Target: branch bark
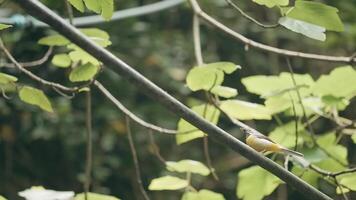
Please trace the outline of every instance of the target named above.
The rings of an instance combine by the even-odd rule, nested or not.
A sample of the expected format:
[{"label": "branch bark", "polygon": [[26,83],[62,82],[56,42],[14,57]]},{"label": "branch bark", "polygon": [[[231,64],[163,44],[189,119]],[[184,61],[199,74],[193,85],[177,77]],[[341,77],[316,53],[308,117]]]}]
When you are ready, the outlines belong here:
[{"label": "branch bark", "polygon": [[77,45],[121,75],[133,84],[138,87],[146,94],[169,109],[174,113],[181,117],[206,133],[212,138],[222,143],[267,170],[298,190],[300,192],[310,199],[317,200],[331,200],[331,198],[314,188],[310,185],[274,162],[260,154],[217,126],[213,125],[196,114],[184,105],[131,67],[123,61],[116,57],[111,53],[105,49],[97,45],[77,29],[71,25],[37,0],[16,0],[19,6],[20,6],[30,14],[46,23]]}]

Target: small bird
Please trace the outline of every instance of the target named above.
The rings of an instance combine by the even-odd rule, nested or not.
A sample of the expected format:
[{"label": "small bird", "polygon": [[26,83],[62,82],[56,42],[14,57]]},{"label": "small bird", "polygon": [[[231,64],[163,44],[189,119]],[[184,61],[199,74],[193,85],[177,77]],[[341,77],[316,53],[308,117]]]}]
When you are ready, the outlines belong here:
[{"label": "small bird", "polygon": [[248,145],[252,148],[259,152],[264,152],[268,151],[273,152],[282,153],[290,155],[298,156],[299,157],[303,157],[304,155],[298,152],[291,150],[288,149],[274,142],[266,136],[259,132],[253,129],[249,128],[241,127],[241,131],[247,134],[246,143]]}]

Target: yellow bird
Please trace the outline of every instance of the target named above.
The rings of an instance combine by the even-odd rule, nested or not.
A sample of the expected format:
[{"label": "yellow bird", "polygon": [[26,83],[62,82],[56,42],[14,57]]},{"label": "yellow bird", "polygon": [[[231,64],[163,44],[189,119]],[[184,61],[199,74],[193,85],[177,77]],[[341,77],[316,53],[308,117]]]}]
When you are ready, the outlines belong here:
[{"label": "yellow bird", "polygon": [[303,154],[300,153],[292,150],[290,150],[276,143],[261,133],[253,129],[249,128],[245,128],[241,127],[240,129],[247,135],[246,142],[247,145],[259,152],[264,152],[268,151],[273,152],[282,153],[290,155],[298,156],[299,157],[303,157]]}]

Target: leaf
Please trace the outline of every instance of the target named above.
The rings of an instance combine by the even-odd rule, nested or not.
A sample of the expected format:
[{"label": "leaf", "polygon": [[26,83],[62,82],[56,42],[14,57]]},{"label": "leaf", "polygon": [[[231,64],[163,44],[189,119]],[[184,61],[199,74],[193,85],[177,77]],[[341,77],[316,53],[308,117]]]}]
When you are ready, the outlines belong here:
[{"label": "leaf", "polygon": [[356,95],[356,70],[355,70],[350,66],[343,66],[335,69],[328,75],[322,75],[316,82],[312,90],[315,95],[323,96],[327,95],[331,95],[335,97],[343,97],[350,98]]},{"label": "leaf", "polygon": [[340,185],[346,186],[347,188],[353,190],[351,191],[356,191],[356,172],[352,173],[350,173],[342,175],[337,177]]},{"label": "leaf", "polygon": [[29,86],[25,86],[20,89],[19,94],[20,99],[26,103],[33,105],[35,105],[48,112],[53,112],[53,110],[51,104],[49,100],[43,92],[43,91]]},{"label": "leaf", "polygon": [[252,1],[258,4],[263,5],[264,5],[270,8],[274,7],[275,6],[287,6],[289,4],[289,0],[254,0]]},{"label": "leaf", "polygon": [[226,113],[232,117],[233,117],[240,120],[251,120],[249,119],[270,120],[271,116],[269,110],[261,104],[257,104],[239,100],[227,100],[225,101],[221,101],[221,103],[220,108]]},{"label": "leaf", "polygon": [[[121,200],[118,198],[113,196],[100,194],[96,193],[93,193],[89,192],[87,194],[87,199],[90,200]],[[85,200],[85,195],[84,193],[80,193],[75,196],[74,200]]]},{"label": "leaf", "polygon": [[[204,133],[183,119],[180,119],[178,123],[178,134],[176,134],[176,141],[178,145],[179,145],[194,139],[199,138],[204,136]],[[205,116],[204,118],[210,122],[216,125],[218,121],[220,115],[220,111],[213,106],[211,105],[204,104],[202,105],[195,106],[191,108],[195,113],[201,116]]]},{"label": "leaf", "polygon": [[331,95],[325,95],[327,96],[322,96],[322,102],[327,106],[325,107],[330,108],[329,110],[331,111],[335,109],[335,108],[340,111],[346,109],[346,108],[350,103],[350,101],[349,100],[342,97],[335,97]]},{"label": "leaf", "polygon": [[205,90],[207,91],[211,89],[215,86],[221,85],[224,79],[224,73],[229,74],[233,73],[236,69],[241,68],[241,67],[229,62],[216,62],[218,63],[213,63],[207,64],[192,68],[188,73],[186,80],[187,84],[187,85],[192,91]]},{"label": "leaf", "polygon": [[[291,148],[295,146],[296,134],[295,125],[295,121],[292,121],[288,123],[281,126],[276,127],[271,133],[270,131],[269,137],[270,139],[279,144],[288,148]],[[298,145],[302,145],[304,142],[304,138],[303,136],[307,134],[305,130],[303,125],[298,122],[298,136],[299,134],[298,141]]]},{"label": "leaf", "polygon": [[171,176],[165,176],[163,177],[157,178],[152,180],[149,186],[149,190],[177,190],[182,189],[188,186],[189,184],[187,180],[181,179],[177,177]]},{"label": "leaf", "polygon": [[234,88],[227,87],[223,86],[215,86],[210,92],[217,95],[222,97],[227,98],[235,97],[238,93],[236,89]]},{"label": "leaf", "polygon": [[224,196],[222,194],[211,191],[209,190],[203,189],[198,192],[185,192],[181,200],[225,200]]},{"label": "leaf", "polygon": [[0,71],[0,84],[7,84],[16,82],[18,80],[17,77],[4,73],[1,73]]},{"label": "leaf", "polygon": [[69,76],[70,81],[75,82],[88,81],[92,79],[95,76],[99,69],[99,67],[90,63],[88,63],[77,67],[72,70]]},{"label": "leaf", "polygon": [[113,14],[114,8],[114,4],[113,0],[101,0],[101,10],[102,8],[101,16],[106,20],[110,20]]},{"label": "leaf", "polygon": [[59,54],[55,55],[52,59],[52,64],[57,65],[55,66],[66,68],[70,66],[71,64],[71,60],[69,56],[67,55],[69,54]]},{"label": "leaf", "polygon": [[344,27],[337,13],[338,13],[338,9],[334,7],[326,5],[322,3],[311,1],[304,1],[300,0],[295,2],[295,7],[288,12],[287,15],[288,17],[307,22],[323,27],[325,27],[327,30],[338,31],[340,32],[344,30]]},{"label": "leaf", "polygon": [[68,0],[72,5],[74,7],[81,12],[84,12],[85,7],[83,1],[81,0]]},{"label": "leaf", "polygon": [[356,133],[354,133],[351,137],[354,143],[356,143]]},{"label": "leaf", "polygon": [[1,195],[0,196],[0,200],[8,200],[6,198]]},{"label": "leaf", "polygon": [[38,44],[50,46],[63,46],[68,44],[71,42],[68,39],[62,36],[57,34],[58,35],[53,35],[44,37],[39,40],[38,43]]},{"label": "leaf", "polygon": [[[81,28],[83,29],[79,29],[79,30],[99,45],[103,47],[107,47],[107,46],[111,45],[110,37],[108,33],[100,29],[96,28]],[[79,48],[78,46],[77,48]]]},{"label": "leaf", "polygon": [[299,167],[294,167],[293,166],[292,173],[298,176],[308,183],[315,187],[316,188],[318,188],[318,183],[320,178],[322,178],[322,176],[316,172],[314,172],[314,171]]},{"label": "leaf", "polygon": [[210,170],[205,165],[200,162],[192,160],[183,160],[176,162],[172,161],[168,161],[166,162],[166,166],[167,170],[171,171],[175,172],[174,171],[182,173],[188,172],[193,173],[199,174],[203,176],[206,176],[210,174]]},{"label": "leaf", "polygon": [[299,20],[287,17],[283,17],[279,19],[278,23],[285,27],[286,28],[294,32],[302,34],[310,38],[317,40],[324,41],[326,40],[326,36],[325,33],[326,29],[323,27],[306,22]]},{"label": "leaf", "polygon": [[[293,83],[290,73],[283,72],[278,76],[268,76],[262,75],[250,76],[242,79],[242,82],[249,92],[257,94],[262,96],[263,98],[271,96],[271,95],[276,96],[276,94],[284,95],[289,99],[289,95],[284,93],[284,91],[291,91],[291,93],[295,93],[294,90],[296,89]],[[298,87],[301,96],[308,96],[311,92],[309,88],[314,85],[314,81],[309,74],[293,74],[296,81],[297,86],[305,86],[303,87]]]},{"label": "leaf", "polygon": [[93,11],[97,13],[100,13],[101,11],[101,9],[100,0],[84,0],[84,2],[86,6],[88,9]]},{"label": "leaf", "polygon": [[271,114],[271,115],[279,113],[284,111],[288,109],[292,106],[291,99],[289,99],[279,96],[274,97],[269,98],[265,101],[265,105],[267,109],[268,109]]},{"label": "leaf", "polygon": [[79,60],[83,64],[92,63],[90,64],[98,66],[100,64],[98,60],[83,50],[81,49],[77,49],[75,50],[70,52],[69,55],[69,56],[73,62],[79,62]]},{"label": "leaf", "polygon": [[12,27],[12,25],[4,24],[0,23],[0,31],[8,28]]},{"label": "leaf", "polygon": [[265,170],[257,166],[254,166],[240,171],[238,174],[237,194],[238,198],[240,198],[244,200],[262,200],[264,196],[270,195],[278,186],[278,185],[282,183],[282,181],[272,174]]}]

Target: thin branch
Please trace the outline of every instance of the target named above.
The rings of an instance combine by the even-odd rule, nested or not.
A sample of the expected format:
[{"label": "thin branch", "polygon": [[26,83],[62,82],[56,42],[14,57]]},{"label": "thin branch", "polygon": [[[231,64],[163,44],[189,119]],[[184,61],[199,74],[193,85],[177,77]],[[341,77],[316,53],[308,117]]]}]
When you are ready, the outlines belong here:
[{"label": "thin branch", "polygon": [[90,189],[91,182],[92,166],[92,156],[93,158],[92,151],[92,111],[91,106],[92,108],[91,97],[91,91],[87,91],[89,92],[86,92],[86,158],[85,177],[84,188],[85,200],[87,200],[88,199],[87,194],[89,193]]},{"label": "thin branch", "polygon": [[299,134],[298,129],[298,117],[297,115],[295,106],[294,101],[290,93],[288,93],[292,104],[292,109],[295,120],[295,142],[294,151],[297,151],[298,145]]},{"label": "thin branch", "polygon": [[42,84],[47,86],[54,87],[63,91],[70,92],[75,92],[79,90],[81,88],[77,87],[72,87],[72,88],[61,85],[62,84],[52,82],[45,80],[34,74],[30,71],[21,66],[11,54],[4,45],[1,39],[0,40],[0,47],[8,58],[15,66],[18,70],[22,72],[28,76],[32,79]]},{"label": "thin branch", "polygon": [[166,161],[162,156],[160,153],[160,150],[158,146],[155,141],[154,137],[152,133],[152,130],[150,129],[148,130],[149,132],[150,143],[152,147],[154,152],[153,152],[154,154],[158,159],[160,161],[165,165]]},{"label": "thin branch", "polygon": [[198,66],[203,64],[202,51],[201,47],[200,30],[200,25],[198,16],[195,13],[193,16],[193,37],[194,45],[195,55],[197,63]]},{"label": "thin branch", "polygon": [[352,168],[344,170],[337,172],[331,172],[321,169],[316,166],[312,165],[310,165],[310,169],[314,170],[316,172],[325,176],[334,177],[335,177],[346,174],[351,173],[352,173],[356,172],[356,168]]},{"label": "thin branch", "polygon": [[[45,54],[40,59],[32,61],[26,62],[19,62],[19,66],[20,65],[25,68],[30,67],[38,66],[43,64],[48,61],[53,51],[53,46],[49,47]],[[1,64],[0,67],[3,67],[12,68],[16,67],[14,63],[3,63],[5,64]]]},{"label": "thin branch", "polygon": [[127,135],[128,139],[132,156],[134,165],[136,178],[138,186],[140,190],[141,194],[144,198],[145,200],[149,200],[149,198],[143,186],[143,184],[141,178],[140,169],[137,154],[135,146],[133,141],[130,124],[130,119],[126,114],[125,116],[126,125]]},{"label": "thin branch", "polygon": [[213,26],[219,29],[229,35],[242,42],[246,45],[260,49],[265,51],[274,53],[287,56],[318,60],[326,61],[337,62],[351,63],[356,62],[356,58],[351,56],[350,57],[336,56],[331,56],[318,54],[314,54],[287,50],[274,47],[260,43],[250,39],[231,29],[213,18],[203,11],[200,7],[196,0],[189,0],[190,4],[191,4],[194,11],[198,16]]},{"label": "thin branch", "polygon": [[64,0],[64,2],[67,12],[68,19],[70,24],[73,24],[73,11],[72,7],[69,2],[68,0]]},{"label": "thin branch", "polygon": [[132,67],[114,55],[91,40],[82,33],[59,16],[50,9],[43,5],[40,1],[26,0],[15,0],[19,6],[26,10],[30,14],[47,23],[54,29],[94,57],[129,81],[141,91],[185,120],[209,135],[213,139],[217,140],[248,159],[262,167],[296,189],[307,198],[315,200],[331,200],[331,198],[326,195],[277,164],[268,158],[263,156],[259,153],[234,137],[230,134],[218,127],[205,120],[155,84],[139,73]]},{"label": "thin branch", "polygon": [[257,20],[250,16],[246,13],[235,3],[230,0],[225,0],[228,4],[234,8],[244,17],[257,25],[262,27],[265,28],[275,28],[279,26],[279,24],[275,24],[269,25],[264,24],[258,21]]},{"label": "thin branch", "polygon": [[338,178],[334,178],[335,183],[337,186],[337,188],[339,188],[341,192],[344,199],[345,200],[349,200],[343,189],[343,187],[337,179]]},{"label": "thin branch", "polygon": [[94,81],[94,85],[113,103],[115,104],[117,108],[123,112],[123,113],[129,117],[134,121],[140,125],[148,129],[161,133],[170,134],[174,135],[177,134],[177,131],[160,127],[149,123],[143,120],[138,117],[128,109],[116,98],[98,81]]}]

